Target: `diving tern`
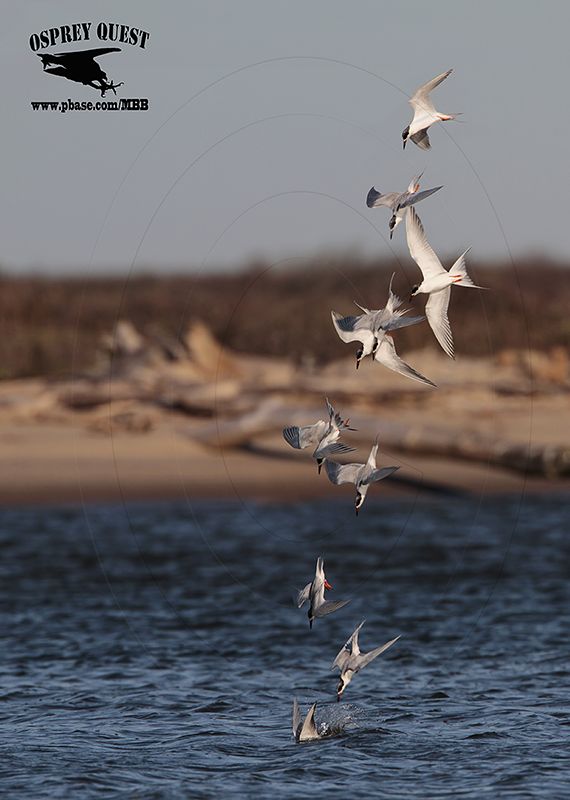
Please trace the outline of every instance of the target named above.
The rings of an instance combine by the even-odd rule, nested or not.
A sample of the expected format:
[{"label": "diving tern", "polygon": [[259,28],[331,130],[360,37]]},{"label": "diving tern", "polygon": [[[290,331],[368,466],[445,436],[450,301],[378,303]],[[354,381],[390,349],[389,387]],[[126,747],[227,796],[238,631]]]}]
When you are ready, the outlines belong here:
[{"label": "diving tern", "polygon": [[434,78],[418,88],[411,97],[409,101],[414,113],[412,120],[402,133],[403,145],[404,150],[409,139],[422,149],[427,151],[431,147],[427,131],[430,126],[437,122],[457,119],[458,114],[445,114],[437,112],[430,97],[431,92],[451,74],[452,68]]},{"label": "diving tern", "polygon": [[318,473],[320,474],[324,459],[331,455],[351,452],[356,449],[338,441],[341,429],[354,430],[350,425],[350,420],[344,420],[335,410],[326,397],[325,399],[329,417],[328,422],[320,420],[311,425],[301,427],[295,426],[288,426],[283,429],[283,437],[292,448],[303,449],[314,446],[313,457],[317,461]]},{"label": "diving tern", "polygon": [[392,239],[393,233],[395,229],[404,217],[406,208],[417,203],[438,191],[442,186],[437,187],[419,192],[420,182],[423,172],[412,179],[406,191],[400,193],[396,192],[392,192],[383,194],[378,192],[374,186],[369,190],[366,201],[368,208],[384,207],[388,208],[393,212],[389,222],[390,239]]},{"label": "diving tern", "polygon": [[355,506],[355,512],[357,517],[371,484],[386,478],[398,470],[399,466],[391,466],[378,469],[376,465],[376,460],[379,443],[377,438],[365,464],[357,463],[351,463],[343,465],[328,459],[325,462],[325,467],[329,480],[336,485],[347,483],[354,483],[356,487]]},{"label": "diving tern", "polygon": [[310,629],[312,628],[313,620],[316,618],[325,616],[334,612],[349,604],[350,600],[330,601],[326,601],[324,595],[326,589],[331,590],[332,587],[325,577],[323,557],[318,557],[316,562],[315,575],[313,581],[308,584],[298,593],[297,600],[297,605],[299,609],[309,600],[308,616]]},{"label": "diving tern", "polygon": [[454,359],[454,344],[447,312],[449,304],[452,284],[472,288],[484,288],[474,284],[466,270],[465,258],[470,248],[459,257],[448,271],[444,269],[438,257],[428,242],[420,219],[414,209],[409,209],[406,220],[407,241],[411,257],[418,264],[423,276],[423,281],[412,288],[410,298],[418,294],[429,294],[425,309],[428,322],[437,340],[443,349],[450,357]]},{"label": "diving tern", "polygon": [[354,303],[363,313],[359,315],[343,316],[335,311],[331,311],[332,322],[339,337],[345,343],[356,341],[362,345],[356,352],[356,369],[365,356],[371,355],[378,363],[400,374],[428,385],[435,387],[434,383],[403,361],[397,354],[391,333],[395,330],[422,322],[425,317],[404,317],[408,310],[401,310],[402,301],[392,290],[393,274],[389,288],[389,296],[385,308],[377,310],[371,310]]},{"label": "diving tern", "polygon": [[358,672],[370,663],[378,656],[389,648],[399,640],[399,636],[376,648],[364,654],[360,650],[358,640],[359,633],[364,623],[364,620],[354,631],[335,659],[331,668],[333,669],[337,667],[340,671],[340,680],[337,689],[337,701],[339,701],[346,688],[354,676]]}]

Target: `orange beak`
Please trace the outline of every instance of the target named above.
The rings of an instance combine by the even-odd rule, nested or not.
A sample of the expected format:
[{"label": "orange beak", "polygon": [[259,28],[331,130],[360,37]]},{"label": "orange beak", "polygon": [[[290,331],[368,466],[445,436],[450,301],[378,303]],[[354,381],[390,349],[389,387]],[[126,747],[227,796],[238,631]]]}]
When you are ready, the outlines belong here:
[{"label": "orange beak", "polygon": [[332,590],[333,588],[327,580],[326,577],[324,583],[325,589]]}]

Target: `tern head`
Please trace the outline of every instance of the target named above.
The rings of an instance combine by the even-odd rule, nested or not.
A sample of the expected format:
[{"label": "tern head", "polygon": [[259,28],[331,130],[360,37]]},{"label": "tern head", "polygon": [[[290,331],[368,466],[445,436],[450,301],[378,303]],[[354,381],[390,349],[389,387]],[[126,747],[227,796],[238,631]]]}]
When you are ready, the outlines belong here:
[{"label": "tern head", "polygon": [[355,499],[355,512],[357,517],[360,508],[363,504],[364,502],[365,496],[362,492],[357,491]]},{"label": "tern head", "polygon": [[322,466],[325,459],[323,458],[317,458],[316,461],[317,461],[318,473],[319,475],[321,472]]},{"label": "tern head", "polygon": [[356,353],[356,369],[358,369],[360,362],[362,359],[364,355],[364,347],[360,347]]},{"label": "tern head", "polygon": [[375,337],[371,353],[374,358],[379,345],[379,340],[376,338]]},{"label": "tern head", "polygon": [[418,285],[413,286],[410,293],[410,297],[409,300],[411,301],[412,298],[417,294],[420,287],[419,283]]},{"label": "tern head", "polygon": [[397,224],[396,215],[393,215],[390,220],[389,223],[390,238],[391,240],[393,236],[393,232]]},{"label": "tern head", "polygon": [[402,133],[403,145],[403,149],[405,149],[407,141],[409,134],[410,126],[408,125],[404,130]]}]

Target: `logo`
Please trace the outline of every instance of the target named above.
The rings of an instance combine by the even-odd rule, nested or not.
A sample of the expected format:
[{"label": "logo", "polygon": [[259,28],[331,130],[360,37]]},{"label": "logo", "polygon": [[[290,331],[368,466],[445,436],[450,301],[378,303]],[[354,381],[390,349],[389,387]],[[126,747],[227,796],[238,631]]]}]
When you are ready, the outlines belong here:
[{"label": "logo", "polygon": [[[119,44],[146,49],[150,38],[150,33],[137,27],[116,23],[100,22],[95,26],[90,22],[82,22],[43,30],[38,33],[32,33],[29,38],[30,49],[41,61],[44,74],[58,77],[93,88],[104,98],[109,91],[116,97],[118,88],[125,85],[123,80],[116,81],[115,77],[111,78],[105,70],[111,70],[111,60],[103,57],[113,54],[123,52],[123,48],[114,45]],[[69,98],[64,101],[32,101],[32,110],[69,111],[148,110],[149,105],[148,98],[125,98],[112,102],[75,101]],[[77,42],[104,43],[112,43],[112,46],[92,47],[85,49],[74,49],[59,51],[59,47]],[[115,76],[115,66],[113,62],[112,69]],[[98,60],[103,59],[103,65]]]}]

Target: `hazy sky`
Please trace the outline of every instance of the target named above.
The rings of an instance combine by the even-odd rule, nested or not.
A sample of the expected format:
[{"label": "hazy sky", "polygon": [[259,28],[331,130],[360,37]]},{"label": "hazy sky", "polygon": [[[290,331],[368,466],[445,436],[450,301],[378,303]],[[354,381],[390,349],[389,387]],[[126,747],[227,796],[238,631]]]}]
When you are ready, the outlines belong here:
[{"label": "hazy sky", "polygon": [[[28,0],[3,6],[0,55],[2,82],[2,175],[0,263],[8,271],[104,272],[239,264],[254,254],[276,259],[350,248],[367,254],[408,256],[402,226],[390,244],[387,235],[388,212],[366,209],[365,195],[372,184],[384,191],[403,190],[413,175],[425,168],[423,188],[444,183],[445,188],[418,208],[433,246],[443,254],[456,254],[471,244],[474,256],[503,258],[537,252],[568,259],[570,239],[568,216],[568,32],[570,12],[567,2],[461,2],[457,0],[345,2],[332,0],[244,1],[104,2]],[[122,43],[122,52],[103,55],[98,61],[111,79],[124,82],[118,97],[149,98],[148,112],[33,112],[31,100],[101,100],[95,89],[45,73],[28,43],[30,35],[52,27],[91,20],[93,37],[99,21],[123,23],[151,33],[145,49]],[[455,72],[433,93],[438,110],[463,113],[464,124],[448,123],[431,129],[432,151],[425,153],[411,144],[402,152],[401,132],[411,118],[407,97],[418,85],[451,66]],[[51,53],[106,45],[94,39],[47,49]]]}]

